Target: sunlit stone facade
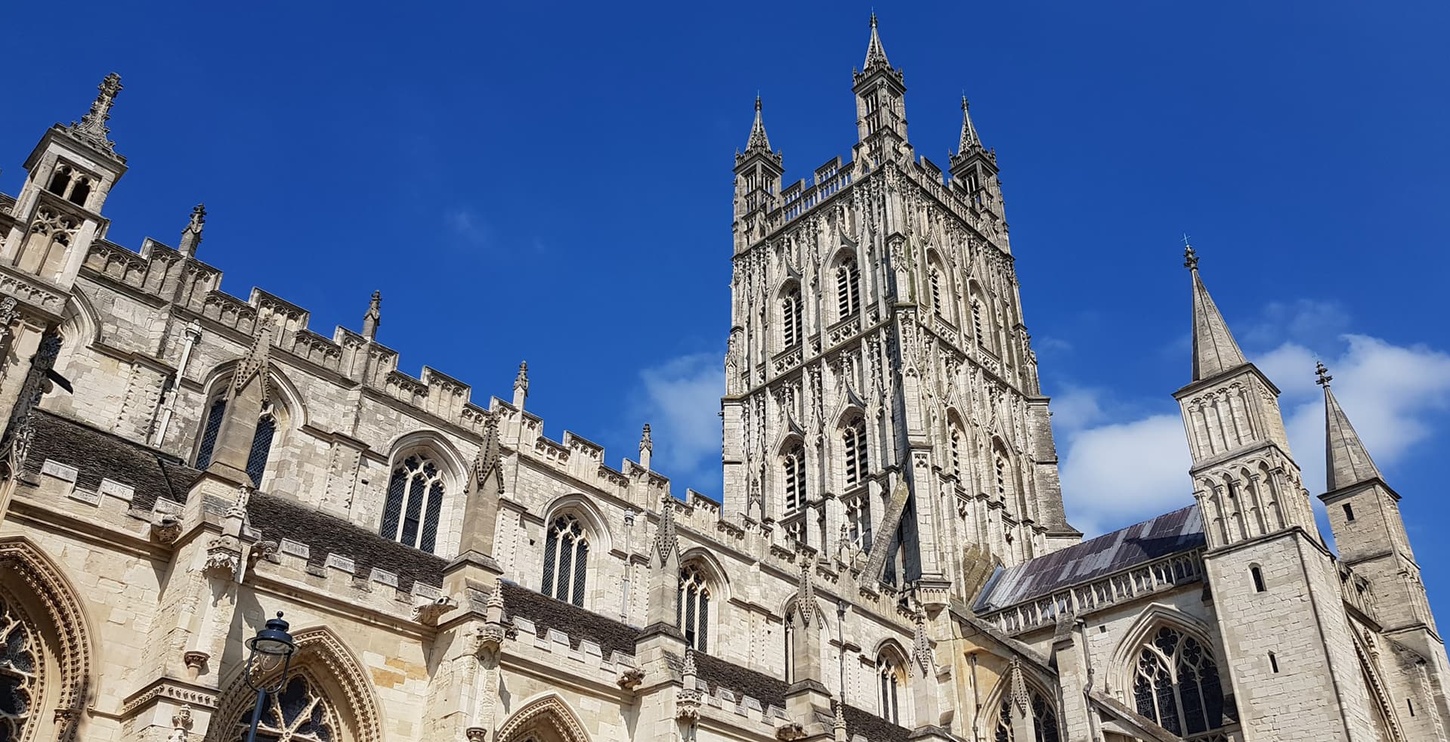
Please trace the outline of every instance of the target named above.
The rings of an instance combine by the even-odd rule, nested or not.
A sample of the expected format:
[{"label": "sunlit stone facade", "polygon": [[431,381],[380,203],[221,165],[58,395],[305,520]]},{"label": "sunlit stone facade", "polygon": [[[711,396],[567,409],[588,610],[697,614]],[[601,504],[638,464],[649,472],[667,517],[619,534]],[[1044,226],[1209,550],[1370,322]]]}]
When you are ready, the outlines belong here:
[{"label": "sunlit stone facade", "polygon": [[792,186],[766,134],[761,104],[736,169],[731,317],[722,405],[725,490],[718,499],[679,487],[651,467],[652,438],[645,425],[636,459],[609,464],[601,447],[570,431],[553,441],[527,406],[530,379],[521,365],[508,397],[474,401],[470,385],[427,367],[414,378],[379,339],[383,304],[375,294],[357,330],[311,331],[308,310],[257,288],[244,300],[226,292],[202,245],[206,210],[196,207],[174,247],[149,239],[136,250],[107,241],[106,197],[127,169],[106,127],[121,81],[111,75],[81,121],[49,129],[23,164],[28,176],[17,196],[0,195],[0,402],[0,740],[239,740],[253,711],[243,641],[281,610],[298,645],[288,676],[262,706],[260,737],[317,742],[425,741],[598,742],[621,740],[1446,740],[1446,659],[1392,491],[1324,382],[1330,471],[1327,503],[1340,555],[1326,550],[1284,435],[1275,385],[1243,357],[1188,255],[1194,306],[1193,376],[1178,393],[1193,460],[1181,509],[1088,542],[1065,520],[1049,414],[1023,317],[996,163],[963,107],[961,139],[946,171],[915,154],[907,135],[904,75],[888,61],[873,18],[865,63],[853,78],[860,134],[849,161],[836,158]]}]

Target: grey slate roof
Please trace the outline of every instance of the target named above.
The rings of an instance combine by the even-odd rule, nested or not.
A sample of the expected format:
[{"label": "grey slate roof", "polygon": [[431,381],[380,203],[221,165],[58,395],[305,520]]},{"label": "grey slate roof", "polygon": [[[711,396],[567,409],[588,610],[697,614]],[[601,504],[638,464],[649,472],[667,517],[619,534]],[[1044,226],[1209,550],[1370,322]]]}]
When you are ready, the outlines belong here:
[{"label": "grey slate roof", "polygon": [[1027,601],[1162,557],[1199,548],[1205,544],[1201,515],[1196,504],[1084,542],[1006,569],[999,568],[986,583],[972,608],[977,613],[989,612]]}]

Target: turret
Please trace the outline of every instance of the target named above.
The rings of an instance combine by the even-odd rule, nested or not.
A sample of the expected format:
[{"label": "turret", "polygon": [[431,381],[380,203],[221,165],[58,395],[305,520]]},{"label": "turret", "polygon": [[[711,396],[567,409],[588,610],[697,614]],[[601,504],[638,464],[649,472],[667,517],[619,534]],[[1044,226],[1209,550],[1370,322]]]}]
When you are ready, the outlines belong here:
[{"label": "turret", "polygon": [[780,198],[783,169],[781,153],[772,150],[763,122],[761,97],[756,96],[754,118],[745,150],[736,154],[734,171],[735,181],[734,215],[737,252],[746,248],[764,234],[766,214],[777,206]]},{"label": "turret", "polygon": [[961,105],[963,117],[957,152],[950,157],[950,171],[955,187],[965,192],[970,202],[978,207],[995,215],[999,219],[1005,219],[995,150],[986,149],[970,115],[968,99],[963,95]]},{"label": "turret", "polygon": [[23,164],[29,174],[11,210],[14,219],[6,233],[0,235],[0,264],[66,290],[71,286],[92,241],[102,237],[110,223],[99,214],[110,189],[126,170],[125,159],[116,153],[107,128],[110,111],[121,88],[119,75],[112,73],[100,85],[97,97],[79,123],[52,125]]},{"label": "turret", "polygon": [[879,36],[876,15],[872,13],[870,23],[870,35],[863,69],[853,72],[853,85],[857,106],[858,142],[855,157],[856,161],[875,167],[887,160],[897,159],[900,153],[909,155],[904,97],[906,91],[903,72],[890,64]]}]

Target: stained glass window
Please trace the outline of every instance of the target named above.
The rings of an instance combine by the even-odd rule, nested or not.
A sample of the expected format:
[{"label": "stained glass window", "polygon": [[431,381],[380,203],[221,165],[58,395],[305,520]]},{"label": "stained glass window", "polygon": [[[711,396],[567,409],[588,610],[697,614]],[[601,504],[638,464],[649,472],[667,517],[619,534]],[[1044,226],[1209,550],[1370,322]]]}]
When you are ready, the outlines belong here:
[{"label": "stained glass window", "polygon": [[1215,664],[1208,650],[1194,638],[1169,627],[1162,627],[1140,651],[1134,681],[1134,700],[1138,712],[1156,721],[1167,730],[1176,734],[1196,734],[1220,727],[1225,723],[1222,688]]},{"label": "stained glass window", "polygon": [[209,409],[197,455],[196,463],[197,469],[205,469],[211,462],[221,423],[224,417],[226,403],[224,399],[219,398],[213,402]]},{"label": "stained glass window", "polygon": [[678,611],[677,621],[688,645],[697,651],[708,652],[710,587],[706,573],[697,564],[687,564],[680,572]]},{"label": "stained glass window", "polygon": [[[272,742],[332,742],[338,738],[336,716],[326,698],[303,675],[294,675],[280,692],[268,695],[264,703],[258,727],[257,739]],[[252,719],[253,707],[249,704],[238,720],[240,731],[234,740],[245,739]]]},{"label": "stained glass window", "polygon": [[0,742],[10,742],[21,738],[32,716],[33,706],[37,698],[42,666],[37,653],[38,645],[32,629],[19,612],[0,595]]}]

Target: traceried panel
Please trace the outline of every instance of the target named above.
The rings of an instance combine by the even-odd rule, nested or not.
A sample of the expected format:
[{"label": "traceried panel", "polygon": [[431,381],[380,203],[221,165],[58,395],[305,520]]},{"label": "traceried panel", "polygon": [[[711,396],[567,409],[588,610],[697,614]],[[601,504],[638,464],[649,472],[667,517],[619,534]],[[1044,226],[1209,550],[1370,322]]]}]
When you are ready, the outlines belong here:
[{"label": "traceried panel", "polygon": [[34,717],[34,706],[40,694],[43,668],[34,629],[6,596],[0,592],[0,742],[10,742],[23,738],[26,727]]},{"label": "traceried panel", "polygon": [[383,536],[431,553],[435,551],[442,502],[446,493],[442,469],[425,454],[415,453],[404,458],[402,463],[393,470],[384,504],[384,512],[380,532]]},{"label": "traceried panel", "polygon": [[1136,710],[1175,734],[1196,734],[1221,727],[1227,722],[1220,678],[1210,652],[1197,639],[1166,625],[1159,629],[1139,651],[1133,689]]},{"label": "traceried panel", "polygon": [[[333,742],[342,738],[337,733],[338,727],[336,711],[321,692],[304,676],[299,674],[292,677],[281,692],[267,695],[258,726],[257,739],[272,742]],[[231,738],[235,742],[245,741],[252,718],[253,707],[249,704],[238,720],[238,733]]]}]

